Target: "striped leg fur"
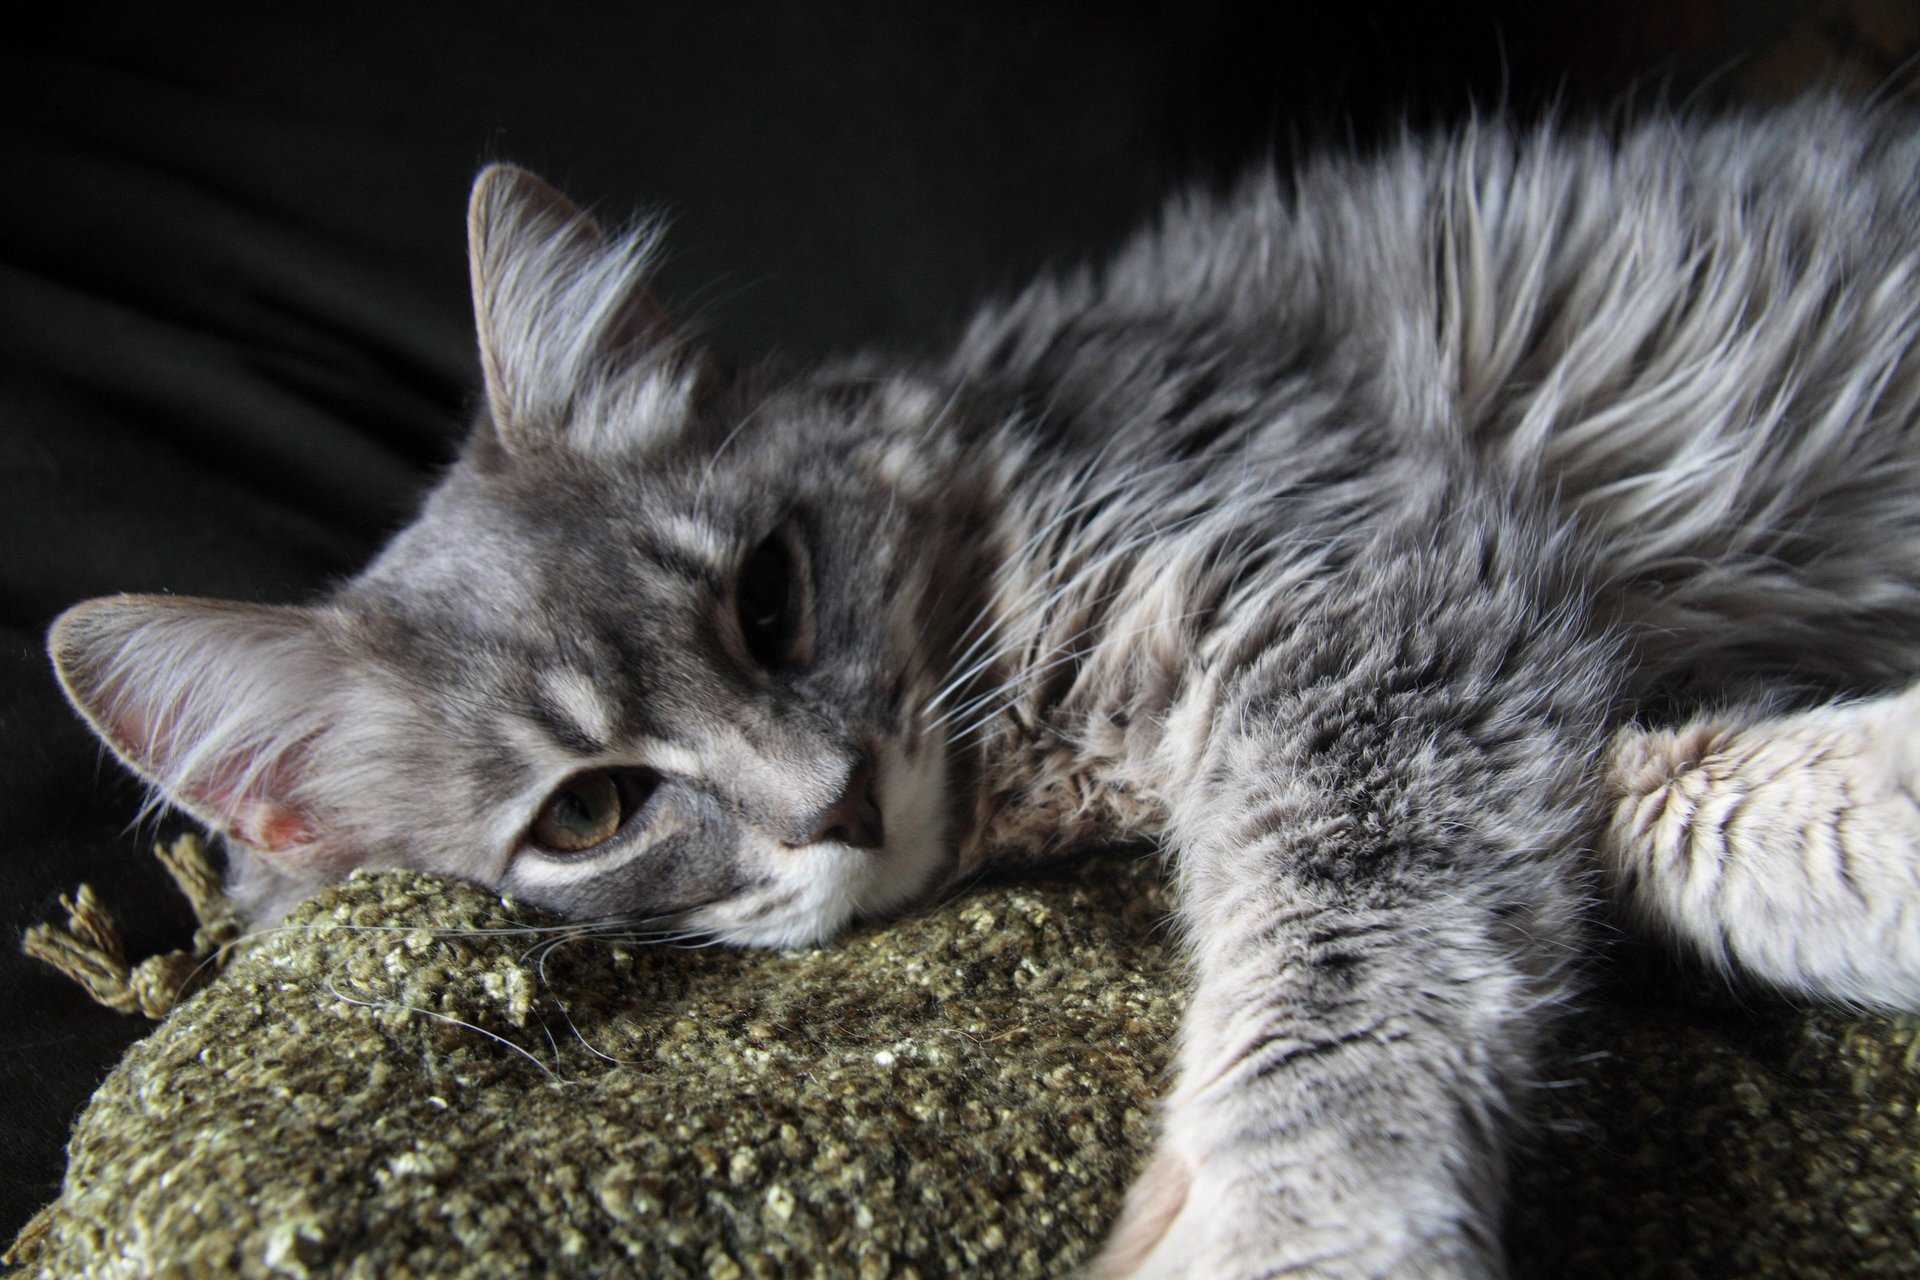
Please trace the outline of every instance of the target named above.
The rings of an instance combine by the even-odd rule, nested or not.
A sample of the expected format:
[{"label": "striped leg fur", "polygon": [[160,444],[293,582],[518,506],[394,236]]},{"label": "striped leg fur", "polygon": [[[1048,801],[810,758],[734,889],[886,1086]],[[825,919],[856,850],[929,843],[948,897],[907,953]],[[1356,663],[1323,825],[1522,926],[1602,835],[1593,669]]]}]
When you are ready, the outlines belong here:
[{"label": "striped leg fur", "polygon": [[1752,976],[1787,991],[1881,1009],[1920,1011],[1920,684],[1902,693],[1769,718],[1733,714],[1698,719],[1670,730],[1623,729],[1609,748],[1607,783],[1615,799],[1600,849],[1610,890],[1630,918],[1726,970]]}]

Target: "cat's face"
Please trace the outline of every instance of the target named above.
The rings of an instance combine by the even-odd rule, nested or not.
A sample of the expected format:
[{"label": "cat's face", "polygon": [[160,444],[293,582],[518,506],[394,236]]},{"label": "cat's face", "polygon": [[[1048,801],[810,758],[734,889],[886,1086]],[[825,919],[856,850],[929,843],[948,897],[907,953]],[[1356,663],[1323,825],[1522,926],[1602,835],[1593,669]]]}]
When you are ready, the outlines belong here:
[{"label": "cat's face", "polygon": [[963,459],[931,453],[925,426],[940,402],[899,378],[837,376],[754,389],[723,385],[669,334],[639,284],[645,241],[611,241],[550,191],[522,173],[494,170],[476,186],[472,228],[476,300],[488,391],[488,415],[420,515],[361,576],[320,606],[285,610],[133,596],[81,605],[56,624],[50,644],[68,692],[111,745],[168,796],[259,856],[259,909],[358,865],[408,865],[465,876],[581,918],[624,916],[765,946],[804,943],[920,894],[950,863],[947,742],[930,727],[967,557],[951,514],[969,507]]}]

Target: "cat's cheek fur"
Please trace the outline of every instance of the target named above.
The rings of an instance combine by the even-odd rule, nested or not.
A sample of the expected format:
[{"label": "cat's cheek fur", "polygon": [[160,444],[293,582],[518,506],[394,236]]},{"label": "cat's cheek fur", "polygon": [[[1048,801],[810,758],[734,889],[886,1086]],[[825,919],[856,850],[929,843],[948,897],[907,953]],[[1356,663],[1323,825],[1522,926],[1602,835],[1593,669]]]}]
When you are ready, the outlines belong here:
[{"label": "cat's cheek fur", "polygon": [[856,907],[860,915],[875,915],[893,911],[920,898],[938,882],[954,858],[949,830],[947,760],[944,740],[922,738],[909,744],[891,744],[882,752],[881,803],[887,826],[887,838],[881,861],[867,870]]}]

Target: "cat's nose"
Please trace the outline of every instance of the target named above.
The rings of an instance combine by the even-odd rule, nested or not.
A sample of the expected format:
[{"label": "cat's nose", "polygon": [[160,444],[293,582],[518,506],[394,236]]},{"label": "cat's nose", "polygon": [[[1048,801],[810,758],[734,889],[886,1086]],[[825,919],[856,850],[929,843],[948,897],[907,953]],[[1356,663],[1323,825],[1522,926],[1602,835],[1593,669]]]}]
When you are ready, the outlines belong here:
[{"label": "cat's nose", "polygon": [[863,753],[848,779],[842,794],[815,817],[805,843],[835,842],[862,849],[877,849],[882,845],[884,837],[881,813],[875,793],[875,770],[871,757]]}]

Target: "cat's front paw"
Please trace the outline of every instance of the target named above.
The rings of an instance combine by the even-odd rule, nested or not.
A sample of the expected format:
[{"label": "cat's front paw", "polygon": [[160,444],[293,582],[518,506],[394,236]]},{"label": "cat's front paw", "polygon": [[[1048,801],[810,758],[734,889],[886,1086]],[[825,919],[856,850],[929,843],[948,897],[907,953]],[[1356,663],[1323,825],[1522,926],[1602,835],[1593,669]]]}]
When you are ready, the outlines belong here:
[{"label": "cat's front paw", "polygon": [[1161,1146],[1130,1189],[1124,1207],[1102,1251],[1088,1270],[1089,1280],[1245,1280],[1275,1276],[1383,1280],[1459,1280],[1496,1275],[1498,1269],[1453,1232],[1421,1233],[1388,1195],[1324,1198],[1310,1175],[1292,1186],[1283,1178],[1231,1170],[1236,1163],[1231,1155],[1207,1162],[1172,1139]]},{"label": "cat's front paw", "polygon": [[1290,1246],[1273,1206],[1239,1188],[1223,1185],[1193,1158],[1169,1145],[1162,1146],[1130,1189],[1121,1214],[1089,1276],[1094,1280],[1229,1280],[1284,1273],[1304,1262]]},{"label": "cat's front paw", "polygon": [[1129,1189],[1126,1201],[1101,1253],[1089,1269],[1089,1280],[1126,1280],[1173,1273],[1147,1265],[1185,1209],[1192,1185],[1192,1167],[1183,1156],[1162,1147]]}]

